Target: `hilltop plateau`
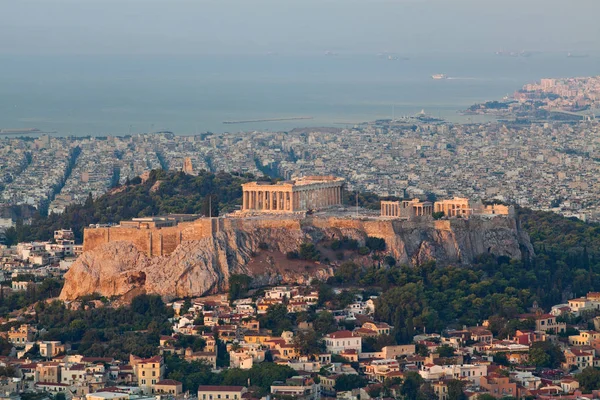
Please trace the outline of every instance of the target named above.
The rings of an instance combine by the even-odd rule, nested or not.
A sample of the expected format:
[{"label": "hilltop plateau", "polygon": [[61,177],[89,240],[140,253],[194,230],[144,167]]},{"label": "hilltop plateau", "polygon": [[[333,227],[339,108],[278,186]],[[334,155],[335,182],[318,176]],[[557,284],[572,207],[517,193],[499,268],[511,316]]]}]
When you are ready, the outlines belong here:
[{"label": "hilltop plateau", "polygon": [[[418,265],[430,261],[443,265],[455,264],[468,265],[479,255],[490,254],[518,260],[534,253],[527,234],[520,229],[515,219],[510,217],[459,219],[436,221],[429,218],[414,221],[384,220],[372,217],[358,218],[340,214],[321,213],[313,216],[222,218],[212,218],[213,231],[200,233],[191,240],[184,240],[169,254],[150,257],[145,242],[132,238],[128,241],[118,236],[119,227],[109,228],[116,240],[92,245],[86,244],[87,251],[77,260],[65,277],[66,281],[61,296],[63,300],[72,300],[95,292],[106,297],[121,296],[126,299],[140,293],[155,293],[168,299],[203,295],[226,291],[231,274],[250,275],[254,286],[296,282],[305,284],[315,278],[323,280],[333,275],[335,266],[352,259],[363,264],[384,265],[382,261],[386,256],[401,264]],[[205,218],[182,226],[182,231],[188,232],[209,219]],[[344,248],[340,243],[352,243]],[[151,233],[142,229],[144,235]]]}]

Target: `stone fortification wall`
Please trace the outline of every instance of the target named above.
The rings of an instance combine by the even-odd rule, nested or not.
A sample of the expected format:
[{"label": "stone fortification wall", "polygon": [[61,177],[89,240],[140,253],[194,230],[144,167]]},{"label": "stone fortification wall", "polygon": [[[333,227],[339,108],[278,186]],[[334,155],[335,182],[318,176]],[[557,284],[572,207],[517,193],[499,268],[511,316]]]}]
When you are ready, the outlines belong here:
[{"label": "stone fortification wall", "polygon": [[171,254],[183,241],[198,240],[209,237],[218,230],[218,218],[202,218],[192,222],[184,222],[172,227],[144,229],[117,227],[87,228],[84,231],[84,251],[89,251],[108,243],[120,241],[128,242],[134,245],[139,251],[144,253],[149,256],[158,256]]},{"label": "stone fortification wall", "polygon": [[[378,237],[384,239],[390,252],[402,262],[417,263],[425,258],[434,258],[430,247],[435,245],[436,251],[441,258],[460,259],[469,254],[464,258],[470,260],[474,255],[503,249],[508,239],[514,243],[522,239],[515,233],[519,232],[514,218],[498,217],[490,219],[473,218],[469,219],[433,220],[427,217],[419,217],[409,220],[315,216],[303,218],[282,216],[277,218],[272,217],[224,218],[203,218],[190,222],[183,222],[173,227],[143,229],[115,227],[86,229],[84,233],[84,251],[91,251],[107,243],[123,241],[133,244],[137,250],[150,257],[171,255],[182,242],[199,240],[212,237],[221,232],[237,232],[252,235],[256,237],[279,235],[282,245],[288,252],[294,245],[291,240],[288,247],[284,238],[298,238],[311,236],[310,232],[322,232],[314,238],[327,236],[332,237],[348,236],[363,241],[368,236]],[[496,237],[499,232],[514,232],[499,242]]]}]

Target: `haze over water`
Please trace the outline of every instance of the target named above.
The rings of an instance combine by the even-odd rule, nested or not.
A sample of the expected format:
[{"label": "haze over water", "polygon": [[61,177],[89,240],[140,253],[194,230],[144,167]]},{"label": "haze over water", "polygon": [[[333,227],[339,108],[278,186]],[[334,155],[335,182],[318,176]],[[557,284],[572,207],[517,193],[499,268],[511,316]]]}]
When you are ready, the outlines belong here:
[{"label": "haze over water", "polygon": [[[600,11],[598,0],[528,0],[485,1],[473,0],[357,0],[291,1],[257,0],[250,2],[235,0],[214,1],[64,0],[25,0],[2,5],[8,17],[0,28],[0,48],[0,128],[36,128],[64,135],[112,135],[163,130],[184,134],[262,129],[285,130],[300,126],[338,125],[391,117],[393,108],[396,116],[412,115],[423,109],[430,115],[453,121],[469,121],[456,112],[476,102],[499,99],[540,78],[597,75],[600,67],[599,28],[594,16]],[[312,120],[226,125],[222,121],[294,117],[311,116]],[[541,51],[529,57],[500,57],[493,52],[503,49],[509,51]],[[430,75],[441,73],[456,79],[432,80]],[[387,51],[399,60],[389,60],[376,55]],[[590,57],[566,58],[569,51]],[[325,56],[327,50],[337,55]]]}]

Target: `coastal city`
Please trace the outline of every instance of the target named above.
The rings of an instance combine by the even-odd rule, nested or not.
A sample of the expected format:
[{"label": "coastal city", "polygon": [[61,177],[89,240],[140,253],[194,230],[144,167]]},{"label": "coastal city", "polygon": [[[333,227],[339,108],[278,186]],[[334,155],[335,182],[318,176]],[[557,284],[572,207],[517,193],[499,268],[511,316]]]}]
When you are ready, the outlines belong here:
[{"label": "coastal city", "polygon": [[600,76],[580,77],[555,79],[551,78],[542,79],[538,82],[526,84],[510,98],[506,96],[502,101],[494,101],[474,105],[467,110],[465,114],[489,114],[509,118],[535,119],[540,118],[544,119],[548,118],[552,119],[575,120],[590,118],[594,118],[594,110],[598,109],[600,98]]},{"label": "coastal city", "polygon": [[27,0],[1,2],[0,58],[0,400],[600,400],[600,55],[599,0],[482,1],[478,0],[354,1]]}]

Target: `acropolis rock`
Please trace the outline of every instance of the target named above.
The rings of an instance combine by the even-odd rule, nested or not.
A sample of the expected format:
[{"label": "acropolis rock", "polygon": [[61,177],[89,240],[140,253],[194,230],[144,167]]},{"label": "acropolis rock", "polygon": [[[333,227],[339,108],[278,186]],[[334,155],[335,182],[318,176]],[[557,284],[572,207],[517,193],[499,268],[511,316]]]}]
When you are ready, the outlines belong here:
[{"label": "acropolis rock", "polygon": [[409,221],[377,218],[356,218],[345,216],[282,216],[235,218],[204,218],[191,222],[183,222],[173,227],[140,229],[116,227],[86,230],[84,252],[67,272],[61,299],[71,300],[96,292],[106,297],[120,296],[125,300],[139,293],[156,293],[167,299],[217,293],[227,290],[229,275],[243,273],[252,277],[254,285],[289,283],[306,283],[314,278],[325,279],[333,274],[335,266],[300,260],[287,260],[285,253],[298,249],[301,243],[310,242],[319,246],[334,238],[351,237],[363,243],[369,235],[385,239],[388,254],[392,255],[399,263],[413,265],[433,260],[440,264],[470,264],[476,256],[487,253],[519,259],[525,256],[522,249],[532,256],[533,250],[528,235],[520,229],[516,220],[512,217],[457,219],[435,221],[424,217]]}]

